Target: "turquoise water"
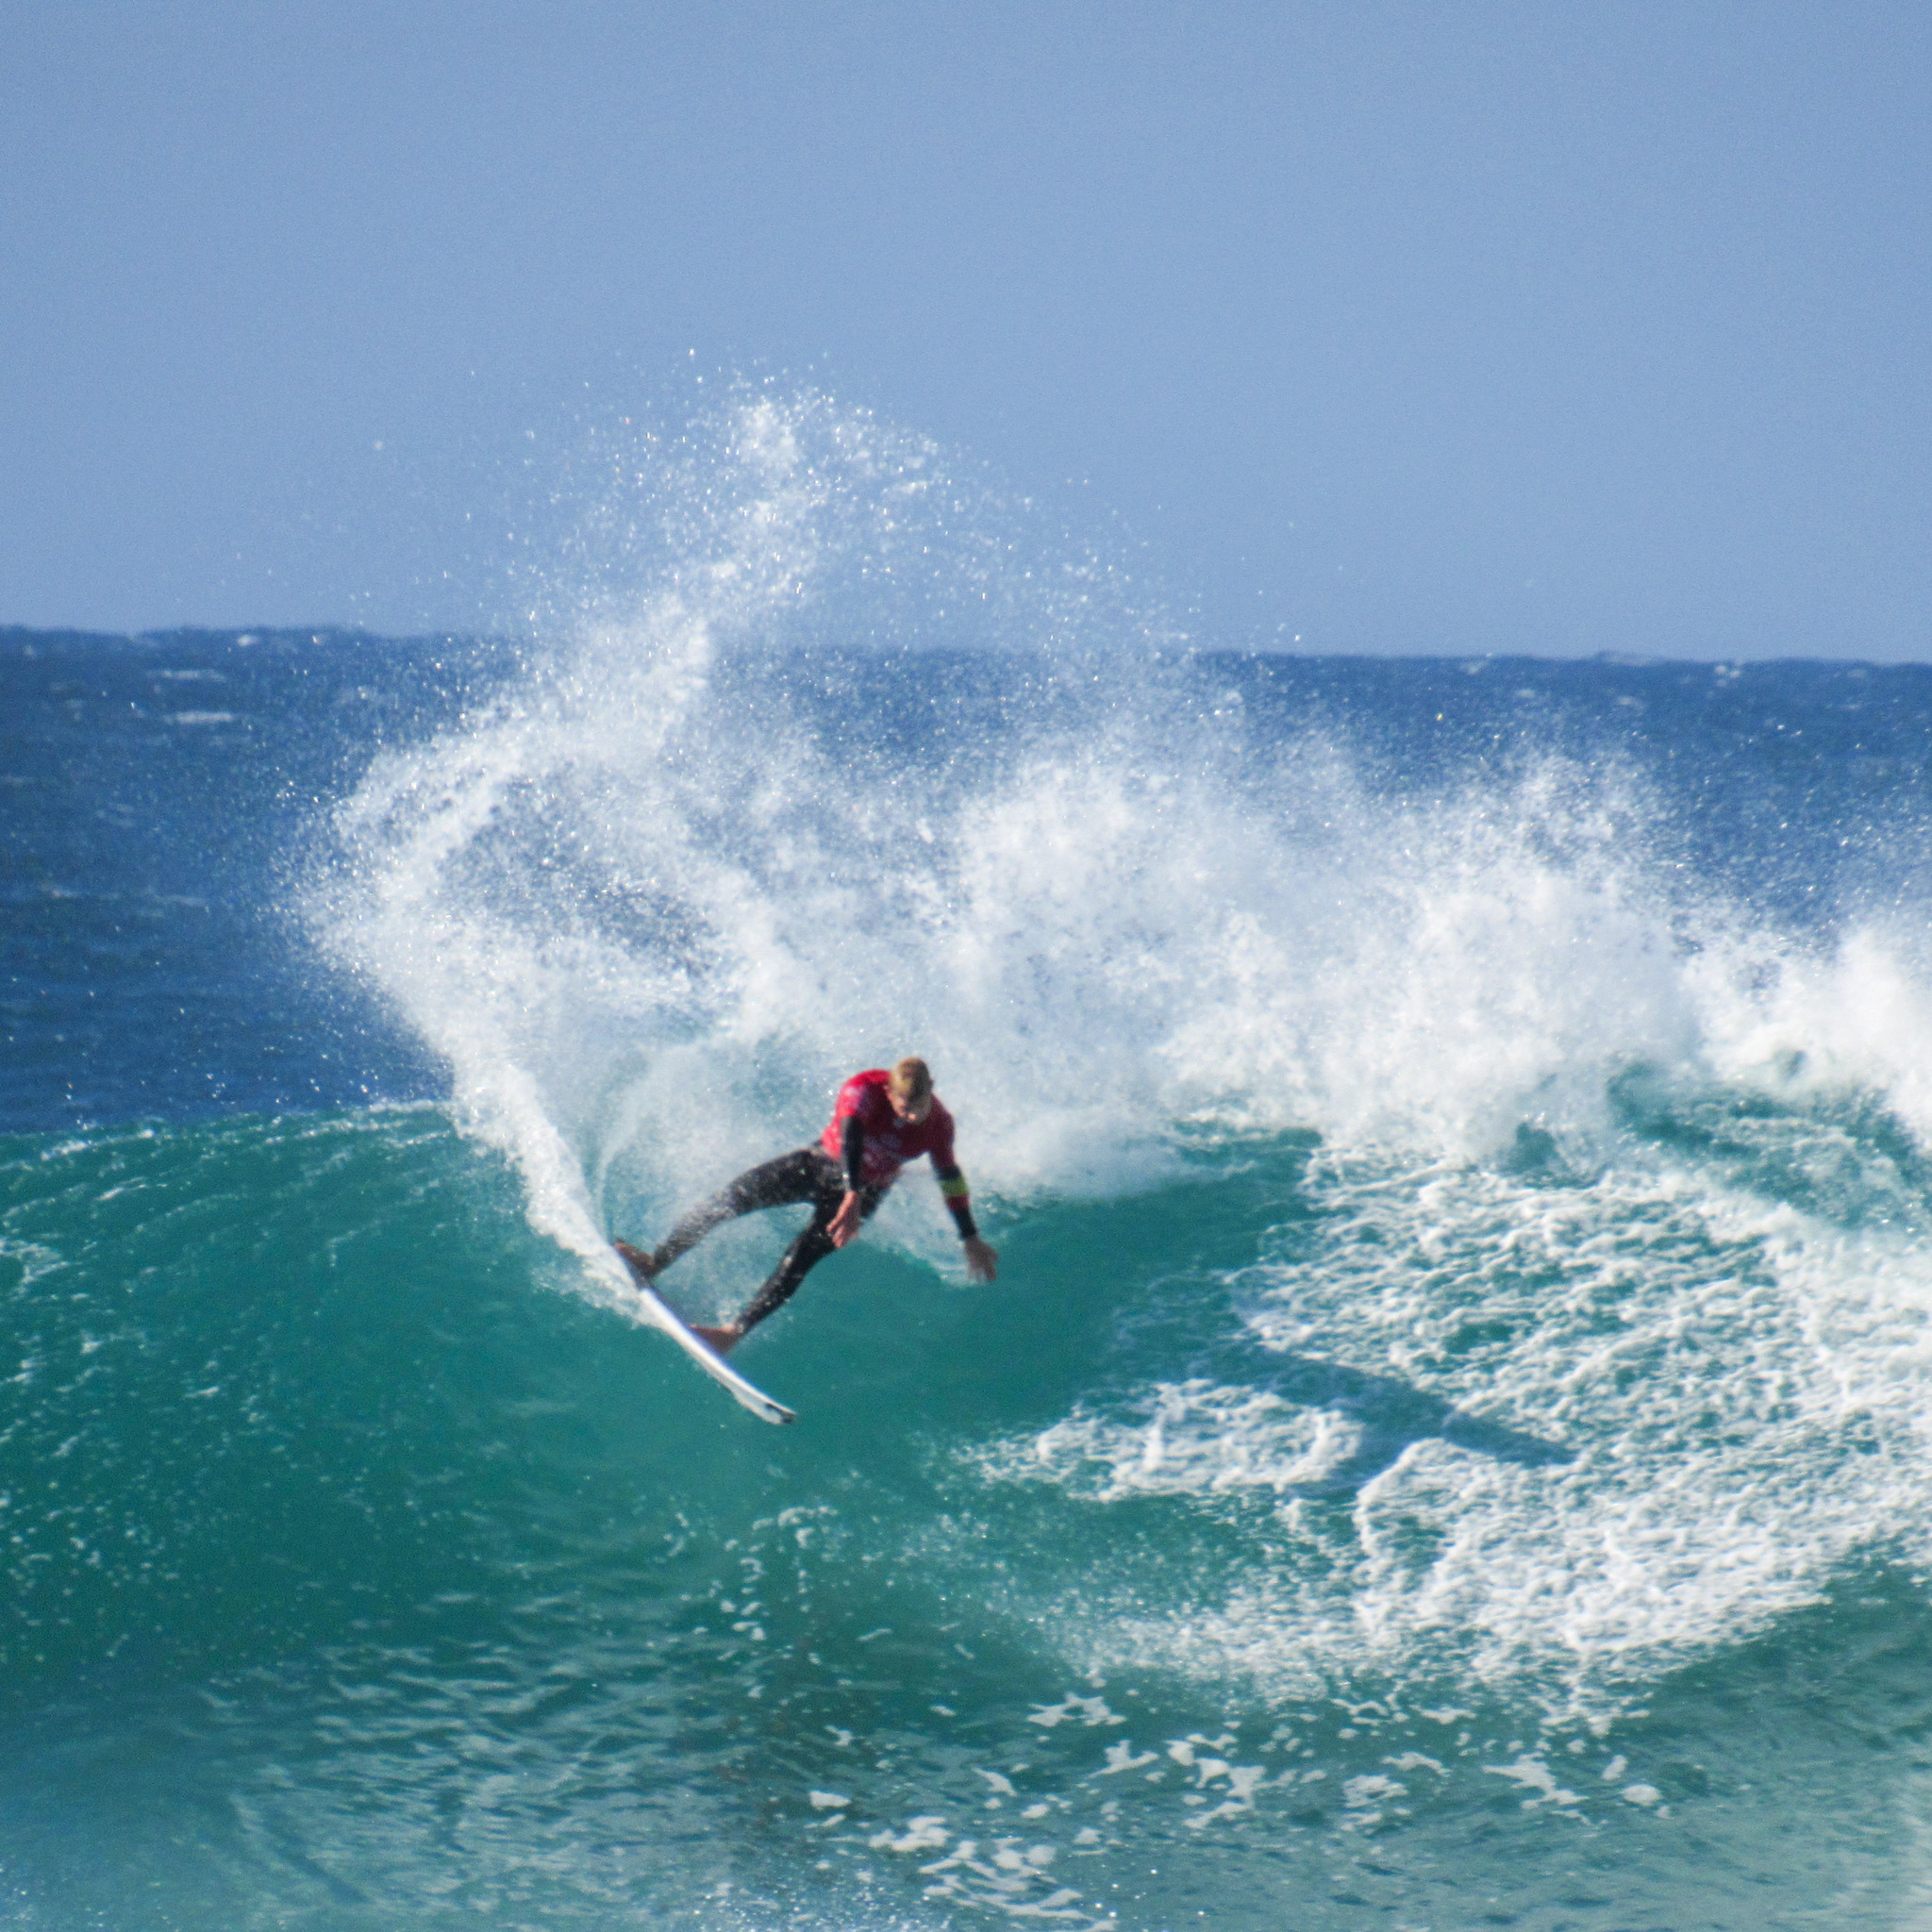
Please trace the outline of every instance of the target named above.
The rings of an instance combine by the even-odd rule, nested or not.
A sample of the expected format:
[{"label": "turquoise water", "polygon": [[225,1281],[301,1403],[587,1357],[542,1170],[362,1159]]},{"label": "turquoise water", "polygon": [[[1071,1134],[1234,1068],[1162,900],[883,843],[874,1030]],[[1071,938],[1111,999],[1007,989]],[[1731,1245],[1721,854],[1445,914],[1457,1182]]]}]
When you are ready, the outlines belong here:
[{"label": "turquoise water", "polygon": [[[553,588],[518,646],[313,635],[4,638],[8,1067],[0,1086],[0,1514],[8,1591],[0,1638],[0,1899],[21,1927],[647,1926],[1906,1927],[1929,1913],[1926,1418],[1932,1414],[1932,1004],[1920,858],[1932,677],[1909,669],[1236,660],[1181,647],[1086,558],[1036,579],[987,561],[988,519],[906,509],[933,458],[851,417],[764,409],[722,447],[588,514],[575,605]],[[924,1173],[738,1358],[800,1419],[767,1428],[693,1371],[640,1313],[603,1237],[652,1238],[695,1192],[813,1132],[844,1073],[918,1048],[933,1059],[1002,1275],[971,1288]],[[663,1284],[700,1319],[741,1298],[789,1232],[777,1214],[715,1236]],[[880,625],[942,618],[977,583],[976,635],[882,651]]]},{"label": "turquoise water", "polygon": [[[217,1924],[939,1923],[975,1915],[1220,1923],[1621,1924],[1907,1923],[1916,1899],[1928,1616],[1909,1562],[1910,1435],[1847,1406],[1759,1231],[1712,1226],[1701,1208],[1488,1174],[1317,1175],[1308,1146],[1262,1142],[1132,1205],[1037,1209],[1008,1234],[1005,1283],[968,1299],[882,1246],[855,1253],[748,1361],[803,1411],[792,1429],[763,1429],[701,1383],[660,1340],[595,1309],[521,1217],[516,1183],[429,1108],[7,1144],[9,1336],[20,1354],[4,1456],[9,1535],[8,1894],[16,1924]],[[1413,1216],[1440,1246],[1431,1263],[1392,1233]],[[1859,1307],[1845,1352],[1892,1339]]]}]

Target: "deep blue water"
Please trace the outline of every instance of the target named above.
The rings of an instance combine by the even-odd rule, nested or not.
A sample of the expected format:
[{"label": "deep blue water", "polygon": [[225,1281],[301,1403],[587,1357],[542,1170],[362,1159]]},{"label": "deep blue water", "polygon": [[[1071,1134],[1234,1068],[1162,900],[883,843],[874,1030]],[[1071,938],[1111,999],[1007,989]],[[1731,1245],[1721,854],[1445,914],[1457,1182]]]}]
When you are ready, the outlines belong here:
[{"label": "deep blue water", "polygon": [[[989,598],[988,635],[883,645],[854,517],[903,472],[808,491],[769,449],[614,593],[532,610],[516,644],[314,633],[0,636],[7,1055],[0,1077],[0,1503],[8,1597],[0,1647],[0,1892],[6,1924],[40,1928],[514,1926],[1720,1927],[1917,1925],[1932,1911],[1932,1513],[1923,1474],[1932,1415],[1932,971],[1924,861],[1932,674],[1918,667],[1232,658],[1127,624],[1079,571],[1041,604]],[[696,1192],[814,1132],[842,1075],[914,1049],[932,1059],[1002,1276],[970,1289],[924,1173],[740,1357],[801,1419],[776,1431],[743,1415],[637,1316],[602,1237],[653,1238]],[[741,1298],[788,1233],[773,1215],[717,1235],[664,1281],[698,1315]]]}]

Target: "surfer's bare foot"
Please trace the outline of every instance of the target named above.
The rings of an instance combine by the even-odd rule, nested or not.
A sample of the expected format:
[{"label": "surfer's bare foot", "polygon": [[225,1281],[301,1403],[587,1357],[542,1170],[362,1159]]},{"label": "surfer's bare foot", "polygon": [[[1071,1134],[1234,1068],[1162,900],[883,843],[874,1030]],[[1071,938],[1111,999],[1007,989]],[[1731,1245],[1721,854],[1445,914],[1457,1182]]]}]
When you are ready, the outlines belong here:
[{"label": "surfer's bare foot", "polygon": [[653,1281],[656,1273],[655,1257],[621,1241],[613,1241],[611,1245],[640,1281],[647,1285]]},{"label": "surfer's bare foot", "polygon": [[734,1324],[717,1327],[691,1324],[691,1332],[708,1344],[720,1356],[726,1354],[743,1335],[743,1329]]}]

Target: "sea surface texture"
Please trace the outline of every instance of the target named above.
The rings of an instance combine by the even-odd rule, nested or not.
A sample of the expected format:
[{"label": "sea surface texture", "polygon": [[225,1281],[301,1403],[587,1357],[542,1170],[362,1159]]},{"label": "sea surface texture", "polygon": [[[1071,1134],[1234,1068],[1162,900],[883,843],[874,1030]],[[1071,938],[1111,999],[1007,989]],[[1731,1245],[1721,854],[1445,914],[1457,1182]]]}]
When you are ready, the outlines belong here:
[{"label": "sea surface texture", "polygon": [[[0,635],[5,1058],[0,1076],[0,1923],[41,1932],[561,1927],[906,1932],[1045,1925],[1124,1932],[1890,1927],[1932,1924],[1932,672],[1910,668],[1218,656],[1143,613],[1129,574],[1052,542],[864,417],[750,396],[702,440],[592,451],[577,502],[505,582],[514,642],[292,634]],[[1001,1277],[973,1288],[925,1168],[735,1358],[800,1418],[781,1430],[742,1412],[648,1324],[604,1239],[658,1240],[681,1206],[817,1132],[843,1076],[915,1050],[931,1060]],[[724,1229],[664,1276],[665,1294],[701,1321],[737,1307],[790,1238],[796,1209]]]}]

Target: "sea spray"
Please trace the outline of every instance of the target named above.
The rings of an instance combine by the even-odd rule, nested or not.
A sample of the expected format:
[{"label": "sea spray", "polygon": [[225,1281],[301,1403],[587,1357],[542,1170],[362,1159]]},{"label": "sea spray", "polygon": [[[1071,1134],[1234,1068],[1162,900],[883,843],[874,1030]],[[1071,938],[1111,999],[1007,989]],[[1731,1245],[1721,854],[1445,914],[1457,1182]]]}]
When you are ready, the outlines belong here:
[{"label": "sea spray", "polygon": [[641,1193],[657,1212],[767,1146],[806,1138],[841,1070],[921,1046],[980,1136],[974,1171],[1009,1199],[1168,1172],[1167,1141],[1177,1120],[1291,1124],[1481,1152],[1530,1113],[1557,1127],[1601,1126],[1603,1079],[1624,1061],[1695,1058],[1704,1023],[1680,936],[1697,895],[1645,862],[1656,801],[1627,760],[1589,764],[1524,750],[1391,797],[1332,731],[1257,732],[1216,667],[1164,658],[1124,595],[989,583],[995,547],[933,515],[918,527],[927,603],[964,573],[1008,619],[998,654],[873,658],[774,646],[836,586],[891,579],[908,543],[907,496],[961,498],[929,449],[894,445],[862,419],[764,395],[741,403],[706,461],[687,448],[662,475],[635,473],[652,508],[622,531],[601,503],[584,551],[609,574],[531,606],[554,624],[492,705],[425,744],[379,758],[335,820],[341,857],[312,900],[316,929],[447,1060],[464,1117],[520,1161],[546,1227],[589,1253],[597,1219]]}]

